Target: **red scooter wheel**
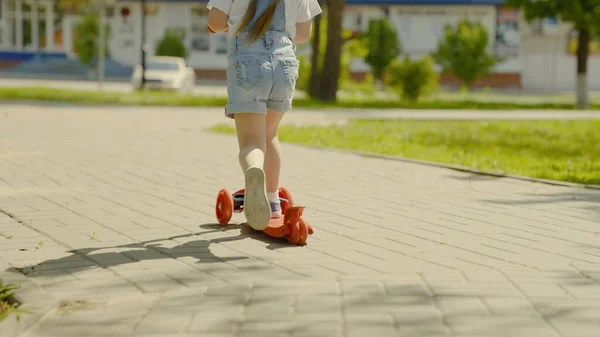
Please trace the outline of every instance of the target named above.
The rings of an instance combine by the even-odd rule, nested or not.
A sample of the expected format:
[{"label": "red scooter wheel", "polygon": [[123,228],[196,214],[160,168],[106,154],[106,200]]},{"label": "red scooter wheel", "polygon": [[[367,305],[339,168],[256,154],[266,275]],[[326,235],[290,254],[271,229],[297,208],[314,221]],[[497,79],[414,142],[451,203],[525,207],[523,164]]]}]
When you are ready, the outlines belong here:
[{"label": "red scooter wheel", "polygon": [[[292,206],[286,211],[284,218],[284,224],[286,232],[288,236],[288,242],[293,245],[302,245],[306,242],[306,238],[308,235],[308,230],[306,224],[302,218],[302,214],[304,210],[304,206],[297,206],[299,207]],[[304,236],[304,240],[302,239]]]},{"label": "red scooter wheel", "polygon": [[233,214],[233,199],[230,193],[227,190],[223,189],[219,191],[217,198],[215,210],[217,219],[220,225],[227,225],[231,219]]},{"label": "red scooter wheel", "polygon": [[299,223],[299,239],[297,244],[300,245],[305,245],[307,241],[309,233],[308,227],[309,228],[310,227],[308,223],[302,218],[300,218]]},{"label": "red scooter wheel", "polygon": [[289,227],[290,234],[288,236],[288,242],[293,245],[298,245],[300,240],[300,229],[299,227],[300,221],[295,221],[293,222],[288,222],[287,224]]},{"label": "red scooter wheel", "polygon": [[290,192],[287,188],[283,187],[280,187],[278,192],[280,198],[285,199],[288,201],[281,204],[282,208],[282,214],[285,214],[288,208],[293,206],[293,201],[292,196]]}]

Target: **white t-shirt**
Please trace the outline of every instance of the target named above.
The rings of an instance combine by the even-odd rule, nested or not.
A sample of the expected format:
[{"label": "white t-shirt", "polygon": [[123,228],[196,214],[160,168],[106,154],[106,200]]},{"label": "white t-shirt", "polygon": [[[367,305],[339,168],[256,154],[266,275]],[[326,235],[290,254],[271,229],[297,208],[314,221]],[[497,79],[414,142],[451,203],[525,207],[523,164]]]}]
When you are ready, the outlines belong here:
[{"label": "white t-shirt", "polygon": [[[321,14],[322,10],[317,1],[318,0],[278,0],[285,1],[286,14],[286,31],[293,40],[296,34],[296,23],[302,23],[310,21],[316,16]],[[210,9],[214,7],[228,14],[228,31],[230,37],[235,36],[238,28],[247,10],[250,0],[209,0],[207,7]]]}]

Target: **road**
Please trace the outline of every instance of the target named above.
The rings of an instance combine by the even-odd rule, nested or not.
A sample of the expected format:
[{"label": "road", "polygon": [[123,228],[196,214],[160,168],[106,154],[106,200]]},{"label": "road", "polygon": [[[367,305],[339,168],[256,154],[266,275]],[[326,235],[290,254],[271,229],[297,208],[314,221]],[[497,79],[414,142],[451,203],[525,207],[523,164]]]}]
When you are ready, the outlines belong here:
[{"label": "road", "polygon": [[[95,81],[73,80],[30,79],[22,78],[2,78],[0,81],[0,87],[44,87],[60,89],[81,90],[99,90],[99,84]],[[226,86],[220,81],[200,80],[194,88],[193,93],[197,95],[218,96],[227,96]],[[123,81],[109,81],[103,83],[102,90],[118,92],[131,92],[133,89],[129,82]]]}]

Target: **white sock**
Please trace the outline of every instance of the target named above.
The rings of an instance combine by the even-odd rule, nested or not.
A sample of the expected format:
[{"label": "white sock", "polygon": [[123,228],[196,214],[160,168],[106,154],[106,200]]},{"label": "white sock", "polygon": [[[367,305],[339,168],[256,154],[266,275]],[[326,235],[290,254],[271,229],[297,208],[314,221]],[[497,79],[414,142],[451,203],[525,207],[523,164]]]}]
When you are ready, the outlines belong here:
[{"label": "white sock", "polygon": [[[280,200],[278,192],[273,192],[275,193],[267,193],[268,201],[269,199],[270,204],[279,204],[280,202]],[[277,218],[281,216],[281,210],[279,206],[277,210],[273,210],[273,207],[272,210],[271,217],[273,218]]]}]

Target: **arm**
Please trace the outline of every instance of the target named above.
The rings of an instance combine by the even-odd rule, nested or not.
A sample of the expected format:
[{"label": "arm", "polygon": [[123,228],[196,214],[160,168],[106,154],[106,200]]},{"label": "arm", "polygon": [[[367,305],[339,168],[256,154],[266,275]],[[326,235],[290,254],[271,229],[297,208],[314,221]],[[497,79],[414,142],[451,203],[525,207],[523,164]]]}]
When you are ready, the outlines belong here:
[{"label": "arm", "polygon": [[309,40],[310,38],[312,27],[312,21],[314,17],[322,13],[322,10],[317,0],[298,0],[297,14],[296,23],[296,35],[294,39],[294,43],[303,43]]},{"label": "arm", "polygon": [[226,32],[228,29],[228,14],[215,7],[212,7],[209,12],[207,20],[208,27],[210,31],[214,33],[221,32]]},{"label": "arm", "polygon": [[296,34],[294,40],[294,42],[299,44],[302,43],[307,42],[310,38],[311,33],[312,29],[312,23],[313,22],[310,21],[306,22],[296,23]]}]

